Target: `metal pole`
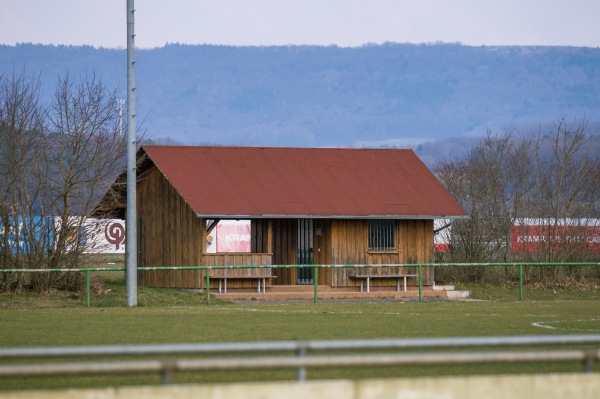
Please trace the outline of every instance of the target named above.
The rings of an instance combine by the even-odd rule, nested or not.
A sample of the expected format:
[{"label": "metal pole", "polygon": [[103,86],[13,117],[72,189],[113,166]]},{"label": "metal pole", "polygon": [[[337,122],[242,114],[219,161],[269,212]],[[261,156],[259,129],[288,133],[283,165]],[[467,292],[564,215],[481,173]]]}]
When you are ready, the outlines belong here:
[{"label": "metal pole", "polygon": [[134,0],[127,0],[127,200],[126,223],[126,261],[127,301],[127,306],[137,306],[137,251],[136,200],[136,127],[135,118],[136,114],[135,105],[135,76],[134,39],[135,35],[134,30]]},{"label": "metal pole", "polygon": [[585,373],[589,373],[592,372],[594,362],[598,357],[598,353],[592,350],[589,350],[585,352],[585,358],[583,362],[583,367],[582,371]]},{"label": "metal pole", "polygon": [[313,272],[314,292],[314,302],[316,305],[318,298],[318,267],[314,265]]},{"label": "metal pole", "polygon": [[519,299],[522,300],[523,300],[523,264],[520,264],[519,267]]},{"label": "metal pole", "polygon": [[[301,359],[306,357],[307,353],[307,347],[306,343],[302,342],[298,342],[298,348],[296,354],[297,358]],[[307,374],[306,367],[300,366],[297,369],[296,374],[298,383],[299,382],[305,382]]]},{"label": "metal pole", "polygon": [[88,270],[85,271],[86,279],[86,307],[90,309],[90,271]]},{"label": "metal pole", "polygon": [[422,292],[422,266],[420,265],[418,265],[418,278],[419,298],[419,302],[422,302],[422,297],[423,299]]},{"label": "metal pole", "polygon": [[210,304],[210,275],[209,277],[210,270],[211,269],[207,268],[205,270],[205,280],[206,290],[207,304]]}]

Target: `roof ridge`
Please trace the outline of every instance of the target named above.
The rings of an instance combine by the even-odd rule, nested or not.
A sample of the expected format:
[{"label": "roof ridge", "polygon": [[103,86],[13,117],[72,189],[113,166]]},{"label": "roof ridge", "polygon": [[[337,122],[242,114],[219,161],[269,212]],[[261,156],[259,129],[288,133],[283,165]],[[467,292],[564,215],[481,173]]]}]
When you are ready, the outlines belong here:
[{"label": "roof ridge", "polygon": [[414,152],[413,148],[374,148],[342,147],[302,147],[280,146],[233,146],[211,145],[172,145],[150,144],[143,144],[142,148],[188,148],[221,149],[229,149],[227,150],[235,149],[252,150],[256,149],[277,150],[329,150],[352,151],[407,151]]}]

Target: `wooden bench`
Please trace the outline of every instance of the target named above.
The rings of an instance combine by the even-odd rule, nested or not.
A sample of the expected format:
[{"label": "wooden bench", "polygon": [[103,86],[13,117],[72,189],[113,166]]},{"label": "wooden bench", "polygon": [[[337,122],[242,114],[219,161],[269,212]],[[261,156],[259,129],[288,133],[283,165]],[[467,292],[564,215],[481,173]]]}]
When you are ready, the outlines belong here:
[{"label": "wooden bench", "polygon": [[210,280],[218,280],[218,293],[227,293],[227,279],[257,279],[257,293],[261,293],[261,285],[262,287],[262,293],[266,293],[266,279],[276,278],[278,276],[260,276],[262,277],[254,276],[210,276]]},{"label": "wooden bench", "polygon": [[370,279],[381,279],[386,278],[388,279],[395,278],[397,283],[396,286],[396,291],[400,291],[400,280],[403,279],[403,291],[407,292],[407,278],[418,277],[418,274],[388,274],[384,275],[351,275],[348,277],[360,280],[360,292],[363,292],[364,281],[366,280],[366,292],[370,292]]}]

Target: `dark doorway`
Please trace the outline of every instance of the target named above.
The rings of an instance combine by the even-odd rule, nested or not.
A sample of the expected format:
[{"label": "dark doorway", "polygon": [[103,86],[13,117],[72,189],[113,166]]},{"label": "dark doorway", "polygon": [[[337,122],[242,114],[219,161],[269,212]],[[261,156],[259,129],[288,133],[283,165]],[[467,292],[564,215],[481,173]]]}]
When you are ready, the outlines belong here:
[{"label": "dark doorway", "polygon": [[[313,219],[299,219],[298,222],[296,251],[297,255],[296,263],[300,265],[313,265]],[[313,284],[313,268],[309,267],[305,268],[297,268],[297,279],[296,284],[303,285]]]}]

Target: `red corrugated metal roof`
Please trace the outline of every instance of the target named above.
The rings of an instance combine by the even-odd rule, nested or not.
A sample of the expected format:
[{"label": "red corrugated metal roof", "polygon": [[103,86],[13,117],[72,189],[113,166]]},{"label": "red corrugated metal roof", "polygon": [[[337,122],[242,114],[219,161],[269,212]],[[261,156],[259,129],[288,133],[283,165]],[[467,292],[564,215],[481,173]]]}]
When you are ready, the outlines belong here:
[{"label": "red corrugated metal roof", "polygon": [[335,149],[255,147],[177,146],[143,146],[144,150],[197,215],[217,217],[265,217],[274,216],[287,217],[375,217],[420,218],[461,217],[467,214],[429,170],[411,150],[385,149]]}]

